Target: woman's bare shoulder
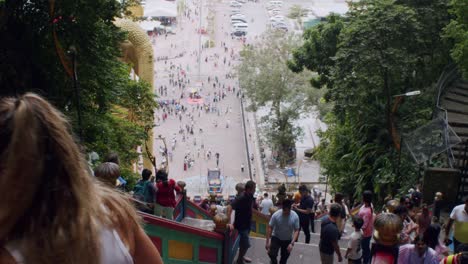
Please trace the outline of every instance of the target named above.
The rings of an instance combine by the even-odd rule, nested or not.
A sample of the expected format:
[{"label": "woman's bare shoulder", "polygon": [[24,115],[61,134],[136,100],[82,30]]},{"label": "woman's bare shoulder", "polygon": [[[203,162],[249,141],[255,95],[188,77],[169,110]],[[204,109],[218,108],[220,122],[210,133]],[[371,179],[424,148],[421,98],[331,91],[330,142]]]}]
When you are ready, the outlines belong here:
[{"label": "woman's bare shoulder", "polygon": [[13,257],[11,255],[4,247],[0,247],[0,263],[3,264],[17,264]]}]

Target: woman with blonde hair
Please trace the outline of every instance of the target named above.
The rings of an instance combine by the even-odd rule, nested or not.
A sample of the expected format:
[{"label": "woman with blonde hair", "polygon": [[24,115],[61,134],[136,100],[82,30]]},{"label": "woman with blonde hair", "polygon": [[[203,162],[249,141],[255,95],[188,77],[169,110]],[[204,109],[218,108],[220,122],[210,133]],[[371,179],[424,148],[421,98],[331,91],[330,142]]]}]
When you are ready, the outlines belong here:
[{"label": "woman with blonde hair", "polygon": [[105,162],[96,167],[94,171],[94,176],[100,180],[102,182],[110,186],[115,187],[116,185],[117,179],[119,178],[120,174],[120,170],[119,166],[115,163],[111,162]]},{"label": "woman with blonde hair", "polygon": [[0,200],[0,264],[35,263],[39,264],[60,263],[75,263],[98,264],[117,263],[121,264],[132,263],[162,263],[159,253],[139,225],[139,220],[135,211],[125,197],[101,183],[89,175],[87,165],[70,133],[70,126],[61,113],[40,96],[29,93],[17,98],[0,98],[0,192],[2,196]]}]

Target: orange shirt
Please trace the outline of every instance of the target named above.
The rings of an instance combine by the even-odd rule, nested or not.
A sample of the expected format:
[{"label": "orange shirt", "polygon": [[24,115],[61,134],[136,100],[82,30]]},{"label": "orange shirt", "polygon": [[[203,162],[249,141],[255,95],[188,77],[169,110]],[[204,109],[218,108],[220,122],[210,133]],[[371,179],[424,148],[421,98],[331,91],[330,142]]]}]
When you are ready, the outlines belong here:
[{"label": "orange shirt", "polygon": [[296,193],[295,191],[293,198],[295,203],[300,203],[301,199],[301,195],[299,191],[297,191]]}]

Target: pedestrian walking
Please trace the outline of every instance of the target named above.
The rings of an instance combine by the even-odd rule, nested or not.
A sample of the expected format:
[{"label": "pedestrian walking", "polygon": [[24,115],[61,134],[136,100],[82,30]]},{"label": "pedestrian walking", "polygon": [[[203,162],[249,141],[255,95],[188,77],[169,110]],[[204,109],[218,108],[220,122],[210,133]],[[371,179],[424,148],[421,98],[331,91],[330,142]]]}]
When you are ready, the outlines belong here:
[{"label": "pedestrian walking", "polygon": [[294,246],[294,242],[299,235],[299,217],[295,212],[291,210],[292,201],[288,199],[285,199],[282,204],[282,208],[273,214],[269,222],[266,238],[266,249],[270,258],[270,264],[277,264],[278,251],[281,250],[280,264],[286,264],[289,256]]},{"label": "pedestrian walking", "polygon": [[341,234],[344,232],[345,226],[346,221],[349,214],[349,211],[347,206],[343,201],[344,195],[341,193],[336,193],[334,197],[334,202],[340,205],[342,209],[340,214],[340,218],[338,222],[337,220],[337,225],[340,231],[340,235]]},{"label": "pedestrian walking", "polygon": [[[269,211],[273,204],[272,200],[268,197],[268,193],[264,193],[264,197],[259,206],[259,208],[262,214],[270,216],[268,215],[270,215],[270,211]],[[284,206],[284,204],[282,205]],[[282,208],[284,209],[284,207]]]},{"label": "pedestrian walking", "polygon": [[294,204],[293,209],[297,212],[299,216],[301,229],[304,233],[305,237],[305,243],[308,244],[310,243],[310,232],[309,228],[310,224],[310,215],[312,211],[314,206],[314,202],[306,185],[302,185],[299,187],[299,191],[301,195],[300,205]]},{"label": "pedestrian walking", "polygon": [[219,162],[220,154],[218,152],[215,154],[216,160],[216,165],[218,168],[219,164]]},{"label": "pedestrian walking", "polygon": [[350,239],[348,242],[347,250],[345,254],[345,259],[348,259],[348,264],[361,264],[362,253],[361,248],[362,238],[363,234],[361,230],[361,226],[362,227],[364,222],[363,219],[358,216],[354,216],[356,217],[353,217],[353,222],[354,232],[351,234]]},{"label": "pedestrian walking", "polygon": [[256,183],[253,181],[248,181],[245,185],[245,189],[243,193],[234,200],[231,205],[228,209],[227,215],[230,216],[233,209],[235,211],[234,224],[228,224],[228,227],[231,231],[234,227],[237,230],[240,238],[239,243],[239,250],[238,255],[237,264],[242,264],[246,262],[251,262],[250,258],[245,257],[249,247],[250,247],[249,235],[250,231],[252,216],[252,212],[255,201],[254,195],[256,187]]},{"label": "pedestrian walking", "polygon": [[454,236],[453,234],[454,250],[455,253],[459,253],[459,248],[458,248],[460,244],[468,244],[468,195],[464,199],[464,204],[454,207],[450,215],[450,218],[445,230],[446,240],[445,238],[446,244],[449,242],[449,236],[451,227],[453,223],[455,223]]},{"label": "pedestrian walking", "polygon": [[414,240],[414,244],[407,244],[399,247],[398,263],[405,264],[414,264],[418,263],[423,264],[438,264],[439,262],[437,255],[434,249],[428,247],[428,239],[423,235],[417,235]]},{"label": "pedestrian walking", "polygon": [[241,171],[243,174],[244,170],[244,164],[242,162],[241,167]]},{"label": "pedestrian walking", "polygon": [[338,244],[338,240],[340,236],[340,232],[338,228],[336,223],[339,219],[342,207],[338,204],[334,203],[330,205],[330,211],[328,216],[322,221],[321,228],[319,247],[321,262],[323,264],[334,264],[334,252],[338,257],[338,262],[341,262],[343,260],[340,249]]},{"label": "pedestrian walking", "polygon": [[363,220],[362,231],[363,229],[363,234],[361,242],[363,264],[368,264],[370,261],[370,243],[373,232],[373,209],[371,204],[372,202],[372,192],[368,190],[363,192],[362,199],[364,205],[359,209],[358,216]]}]

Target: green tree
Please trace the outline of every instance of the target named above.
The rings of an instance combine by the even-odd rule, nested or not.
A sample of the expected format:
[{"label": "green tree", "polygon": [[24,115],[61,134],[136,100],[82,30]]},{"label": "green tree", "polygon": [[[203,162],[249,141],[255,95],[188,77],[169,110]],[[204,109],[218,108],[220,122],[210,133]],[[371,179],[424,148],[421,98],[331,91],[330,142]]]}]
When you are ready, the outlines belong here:
[{"label": "green tree", "polygon": [[[352,5],[345,19],[333,15],[328,17],[326,22],[308,30],[304,35],[305,42],[294,54],[293,60],[289,62],[290,68],[298,72],[305,68],[317,72],[319,77],[311,79],[313,84],[329,88],[325,98],[334,104],[334,109],[325,120],[329,126],[328,130],[321,134],[322,139],[318,154],[322,169],[335,189],[356,197],[365,189],[372,189],[381,198],[402,188],[404,181],[412,185],[417,178],[417,168],[409,156],[403,151],[400,162],[398,151],[395,147],[395,142],[399,143],[401,134],[409,132],[427,122],[431,117],[435,93],[432,85],[436,80],[442,68],[448,61],[448,47],[440,37],[440,31],[448,20],[447,14],[442,1],[399,3],[387,0],[361,1]],[[421,90],[423,95],[409,99],[412,102],[403,104],[395,114],[392,110],[395,102],[394,95],[405,93],[412,90]],[[427,22],[429,15],[437,13],[436,21],[432,23]],[[395,122],[400,135],[392,133],[392,127]]]},{"label": "green tree", "polygon": [[[121,166],[125,169],[129,169],[137,156],[136,146],[141,145],[146,138],[145,126],[152,126],[153,109],[156,105],[150,85],[143,83],[136,83],[129,79],[130,67],[119,60],[121,54],[120,45],[127,35],[113,24],[114,19],[124,14],[127,2],[111,0],[79,1],[64,0],[60,1],[8,1],[0,2],[0,34],[2,38],[0,45],[0,92],[1,96],[21,94],[30,91],[38,93],[45,97],[66,114],[71,121],[76,134],[82,134],[81,143],[86,146],[87,151],[96,151],[102,157],[110,151],[116,151],[121,157]],[[76,51],[76,73],[78,80],[79,97],[76,96],[72,78],[72,51]],[[79,127],[77,115],[80,111],[83,123]]]},{"label": "green tree", "polygon": [[308,83],[310,72],[294,73],[287,67],[286,62],[291,55],[292,50],[298,45],[298,39],[292,35],[284,34],[280,32],[268,32],[262,42],[254,46],[248,46],[241,52],[242,62],[238,69],[240,84],[252,102],[251,109],[255,111],[260,108],[268,109],[269,113],[261,118],[262,130],[266,138],[277,155],[281,167],[285,166],[290,161],[295,148],[295,142],[302,134],[301,128],[294,124],[303,112],[310,109],[313,104],[317,104],[321,96],[320,92],[315,91]]},{"label": "green tree", "polygon": [[452,19],[445,29],[445,37],[451,39],[455,42],[451,53],[452,58],[456,61],[459,67],[462,71],[465,78],[468,78],[468,6],[465,0],[451,0],[451,11],[454,16],[454,19]]},{"label": "green tree", "polygon": [[301,18],[303,16],[307,14],[307,10],[303,8],[302,7],[302,6],[296,4],[292,6],[291,6],[288,14],[288,18],[295,19]]},{"label": "green tree", "polygon": [[325,22],[317,25],[306,30],[303,35],[304,43],[293,52],[293,60],[288,60],[288,66],[295,72],[300,72],[305,68],[317,73],[317,75],[311,77],[311,86],[319,88],[328,86],[332,86],[330,82],[331,75],[331,71],[334,65],[334,57],[337,51],[338,37],[344,26],[344,21],[339,15],[333,14],[326,18]]}]

